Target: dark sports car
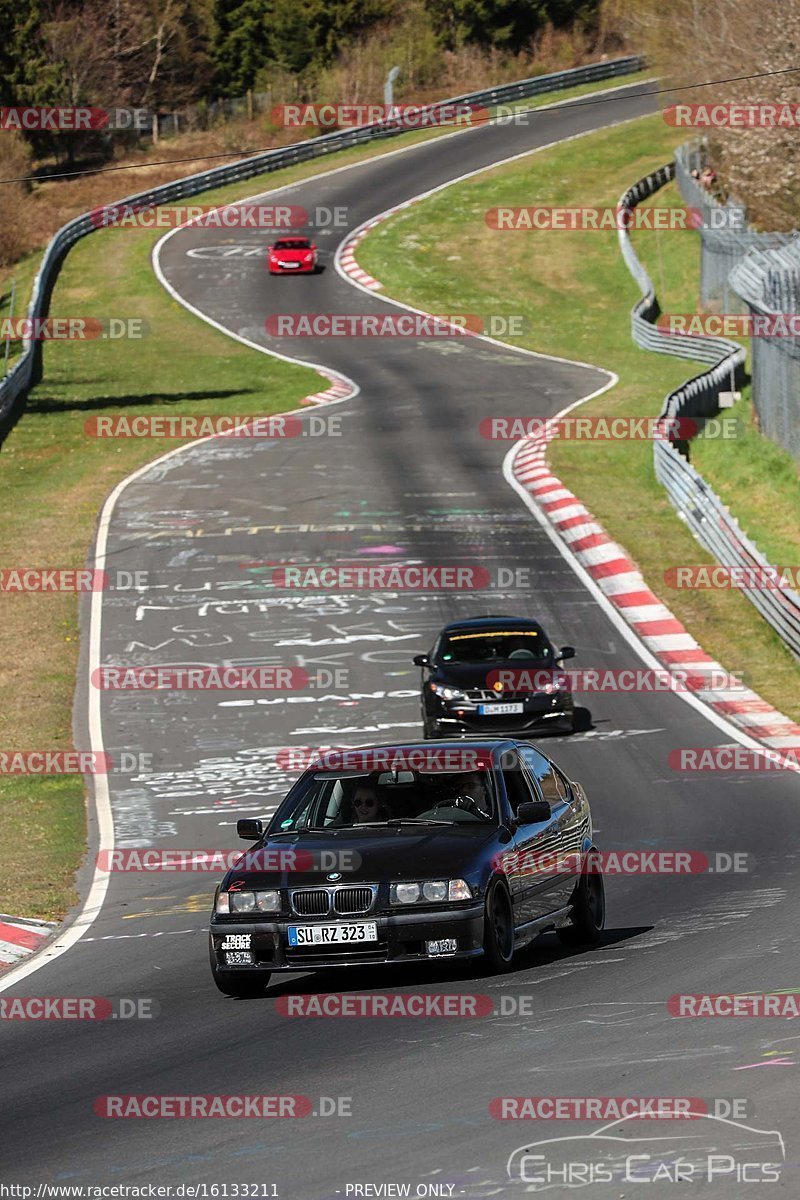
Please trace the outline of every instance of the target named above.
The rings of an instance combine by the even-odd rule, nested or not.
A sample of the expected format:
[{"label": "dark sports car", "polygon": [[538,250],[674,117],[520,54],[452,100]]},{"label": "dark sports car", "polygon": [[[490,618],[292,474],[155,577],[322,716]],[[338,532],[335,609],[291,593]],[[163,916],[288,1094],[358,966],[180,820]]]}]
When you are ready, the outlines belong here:
[{"label": "dark sports car", "polygon": [[414,656],[413,663],[422,668],[421,693],[423,731],[425,738],[469,734],[491,736],[521,734],[549,728],[562,732],[575,730],[585,711],[576,712],[568,678],[560,667],[576,653],[572,646],[555,648],[540,625],[534,620],[504,616],[487,616],[448,624],[439,634],[431,652]]},{"label": "dark sports car", "polygon": [[226,875],[216,893],[210,928],[210,958],[213,977],[220,991],[233,996],[260,995],[273,972],[304,971],[328,967],[413,963],[449,958],[480,958],[491,971],[507,969],[515,951],[545,930],[557,929],[565,939],[597,941],[604,924],[604,890],[585,792],[532,744],[497,739],[480,743],[435,742],[322,752],[294,785],[263,832],[261,820],[239,820],[238,833],[256,844]]}]

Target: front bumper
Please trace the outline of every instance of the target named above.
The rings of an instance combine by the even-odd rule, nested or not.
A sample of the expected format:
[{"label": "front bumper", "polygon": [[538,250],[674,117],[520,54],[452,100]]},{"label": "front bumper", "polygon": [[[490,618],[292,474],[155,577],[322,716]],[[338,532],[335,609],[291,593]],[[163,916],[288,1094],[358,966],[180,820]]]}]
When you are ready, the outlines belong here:
[{"label": "front bumper", "polygon": [[316,266],[316,262],[306,263],[300,263],[289,265],[277,262],[269,262],[269,268],[270,272],[275,273],[297,274],[310,273],[314,273]]},{"label": "front bumper", "polygon": [[523,713],[491,715],[479,713],[477,704],[447,700],[430,713],[429,719],[436,731],[442,735],[465,733],[480,733],[489,736],[518,733],[555,726],[571,729],[574,709],[574,702],[571,693],[525,697],[522,701]]},{"label": "front bumper", "polygon": [[[366,914],[340,921],[287,918],[247,921],[212,918],[210,925],[211,953],[218,969],[240,973],[260,969],[278,972],[311,970],[332,967],[392,964],[473,957],[482,953],[484,930],[484,908],[482,903],[474,903],[442,912],[408,912]],[[292,947],[288,945],[288,926],[302,924],[350,924],[373,921],[377,924],[378,941],[364,944]],[[253,965],[228,966],[221,944],[230,934],[249,935]],[[458,950],[446,955],[427,955],[425,942],[449,938],[458,940]]]}]

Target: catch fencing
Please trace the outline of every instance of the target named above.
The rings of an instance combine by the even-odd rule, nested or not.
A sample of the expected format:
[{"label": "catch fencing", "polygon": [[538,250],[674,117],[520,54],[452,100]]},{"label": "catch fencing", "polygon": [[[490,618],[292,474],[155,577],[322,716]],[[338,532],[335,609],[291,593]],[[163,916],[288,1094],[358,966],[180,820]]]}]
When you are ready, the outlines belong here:
[{"label": "catch fencing", "polygon": [[[114,204],[139,209],[145,209],[186,199],[209,189],[241,181],[404,131],[403,117],[322,135],[284,147],[267,151],[126,197]],[[628,75],[644,68],[644,61],[639,55],[620,58],[532,78],[448,99],[430,106],[432,110],[469,103],[490,109],[545,93]],[[97,231],[100,226],[89,212],[62,225],[47,246],[34,282],[27,315],[33,321],[47,317],[54,288],[62,264],[69,250],[82,238]],[[0,383],[0,436],[17,417],[28,391],[42,378],[42,342],[24,340],[22,351],[9,373]],[[407,128],[416,127],[410,117]]]},{"label": "catch fencing", "polygon": [[[761,432],[778,443],[800,462],[800,338],[782,335],[751,338],[752,389],[753,401]],[[751,250],[731,272],[731,284],[742,298],[751,317],[793,315],[800,313],[800,241],[794,240],[780,249]]]},{"label": "catch fencing", "polygon": [[[722,338],[705,337],[680,338],[654,326],[661,310],[649,274],[635,253],[626,222],[620,222],[619,241],[623,257],[642,294],[631,313],[632,337],[641,348],[710,364],[710,368],[694,377],[666,396],[660,416],[664,420],[677,418],[708,419],[719,413],[719,393],[743,381],[746,352],[738,343]],[[772,565],[742,530],[737,521],[710,486],[688,461],[689,443],[672,440],[654,440],[654,471],[678,513],[699,541],[722,565],[771,571]],[[787,589],[749,589],[743,592],[795,656],[800,658],[800,595]],[[636,183],[620,198],[620,209],[631,213],[637,204],[676,177],[675,164],[668,164]]]}]

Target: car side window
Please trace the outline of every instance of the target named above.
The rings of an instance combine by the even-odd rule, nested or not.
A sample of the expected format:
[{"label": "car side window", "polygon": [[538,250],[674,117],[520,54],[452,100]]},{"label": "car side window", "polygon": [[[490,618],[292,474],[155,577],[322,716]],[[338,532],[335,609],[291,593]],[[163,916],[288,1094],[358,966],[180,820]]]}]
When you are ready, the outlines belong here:
[{"label": "car side window", "polygon": [[568,798],[568,791],[565,781],[558,770],[546,757],[533,747],[521,747],[521,753],[523,760],[536,781],[544,799],[548,800],[552,805],[563,804]]},{"label": "car side window", "polygon": [[560,790],[562,799],[569,804],[574,800],[569,782],[566,777],[555,764],[551,764],[556,784]]},{"label": "car side window", "polygon": [[510,807],[513,815],[516,815],[520,804],[529,802],[537,798],[531,790],[521,763],[515,758],[502,772]]}]

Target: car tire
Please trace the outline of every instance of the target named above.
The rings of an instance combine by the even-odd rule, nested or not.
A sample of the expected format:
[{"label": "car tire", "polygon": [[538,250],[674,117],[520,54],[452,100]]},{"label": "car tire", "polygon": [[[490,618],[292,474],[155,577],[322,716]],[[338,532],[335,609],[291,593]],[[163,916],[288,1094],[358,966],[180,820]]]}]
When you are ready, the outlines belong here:
[{"label": "car tire", "polygon": [[432,739],[438,736],[437,732],[432,727],[425,714],[423,713],[422,717],[423,733],[423,737],[426,741]]},{"label": "car tire", "polygon": [[571,732],[576,733],[589,731],[592,727],[592,720],[590,711],[582,707],[577,707],[573,709],[571,720]]},{"label": "car tire", "polygon": [[212,947],[210,947],[210,961],[212,976],[215,984],[219,991],[226,995],[241,998],[253,998],[261,996],[265,991],[269,981],[271,973],[263,970],[253,971],[244,971],[220,970],[216,962],[216,957]]},{"label": "car tire", "polygon": [[483,939],[484,965],[488,973],[494,974],[504,972],[510,968],[514,953],[514,928],[512,904],[507,888],[501,883],[495,880],[490,886],[487,894],[484,918],[484,935]]},{"label": "car tire", "polygon": [[605,922],[605,896],[603,876],[599,864],[596,850],[588,852],[596,865],[596,870],[583,872],[575,890],[571,916],[569,925],[558,930],[559,939],[566,945],[597,944],[601,941]]}]

